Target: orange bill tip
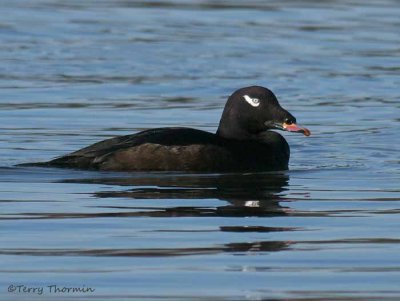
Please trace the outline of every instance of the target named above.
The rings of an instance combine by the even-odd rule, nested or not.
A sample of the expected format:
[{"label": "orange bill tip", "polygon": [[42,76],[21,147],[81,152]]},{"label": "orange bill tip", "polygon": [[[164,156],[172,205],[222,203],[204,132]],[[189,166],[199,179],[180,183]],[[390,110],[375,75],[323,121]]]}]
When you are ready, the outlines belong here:
[{"label": "orange bill tip", "polygon": [[292,124],[288,124],[284,123],[283,126],[283,127],[286,131],[293,132],[297,132],[302,133],[306,136],[310,136],[311,134],[310,130],[306,129],[308,128],[301,127],[293,123]]}]

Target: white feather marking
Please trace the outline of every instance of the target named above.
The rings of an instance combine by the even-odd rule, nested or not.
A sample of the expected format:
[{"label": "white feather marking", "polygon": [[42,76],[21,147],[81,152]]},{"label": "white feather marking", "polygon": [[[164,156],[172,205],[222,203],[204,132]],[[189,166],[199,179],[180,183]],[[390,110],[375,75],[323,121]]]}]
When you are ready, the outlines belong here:
[{"label": "white feather marking", "polygon": [[251,98],[250,96],[246,95],[243,96],[246,102],[250,104],[250,105],[254,107],[258,107],[260,104],[260,102],[258,98]]},{"label": "white feather marking", "polygon": [[257,200],[248,200],[250,201],[246,201],[244,205],[244,206],[249,207],[260,207],[260,202]]}]

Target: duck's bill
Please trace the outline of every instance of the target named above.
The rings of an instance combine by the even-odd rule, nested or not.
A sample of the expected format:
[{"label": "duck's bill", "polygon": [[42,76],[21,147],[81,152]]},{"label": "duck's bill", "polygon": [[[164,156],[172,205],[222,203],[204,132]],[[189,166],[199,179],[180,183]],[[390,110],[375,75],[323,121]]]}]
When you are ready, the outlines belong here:
[{"label": "duck's bill", "polygon": [[290,124],[283,123],[282,125],[282,129],[286,131],[292,132],[296,132],[304,134],[306,136],[310,136],[311,134],[311,133],[307,128],[301,127],[294,123]]}]

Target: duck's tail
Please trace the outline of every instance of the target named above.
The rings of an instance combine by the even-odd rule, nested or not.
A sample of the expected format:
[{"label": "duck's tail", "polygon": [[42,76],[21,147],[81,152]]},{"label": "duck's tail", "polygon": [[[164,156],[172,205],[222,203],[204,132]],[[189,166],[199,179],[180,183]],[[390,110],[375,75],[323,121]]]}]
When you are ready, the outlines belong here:
[{"label": "duck's tail", "polygon": [[72,156],[66,155],[68,156],[63,156],[49,161],[43,162],[24,163],[16,165],[16,166],[27,167],[47,167],[62,168],[85,169],[96,169],[96,167],[93,163],[93,158],[89,158],[82,156]]},{"label": "duck's tail", "polygon": [[14,166],[21,167],[50,167],[52,166],[51,161],[49,163],[49,161],[47,162],[35,162],[25,163],[17,164]]}]

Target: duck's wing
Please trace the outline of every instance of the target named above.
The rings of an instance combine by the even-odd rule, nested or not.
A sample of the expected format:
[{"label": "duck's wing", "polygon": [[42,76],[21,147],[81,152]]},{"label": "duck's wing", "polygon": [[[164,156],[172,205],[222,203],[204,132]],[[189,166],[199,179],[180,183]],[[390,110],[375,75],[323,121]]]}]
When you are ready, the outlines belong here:
[{"label": "duck's wing", "polygon": [[119,136],[101,141],[79,150],[47,162],[38,164],[44,166],[50,166],[89,169],[98,169],[101,164],[110,156],[120,151],[150,144],[168,146],[183,146],[192,144],[215,143],[215,135],[204,131],[187,128],[159,128],[148,130],[131,135]]}]

